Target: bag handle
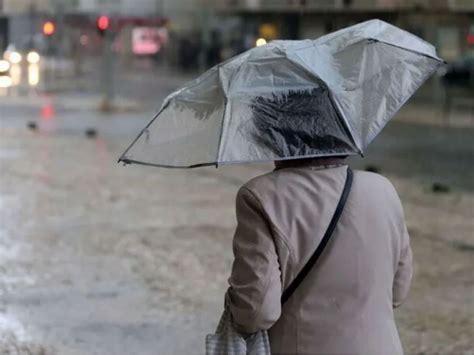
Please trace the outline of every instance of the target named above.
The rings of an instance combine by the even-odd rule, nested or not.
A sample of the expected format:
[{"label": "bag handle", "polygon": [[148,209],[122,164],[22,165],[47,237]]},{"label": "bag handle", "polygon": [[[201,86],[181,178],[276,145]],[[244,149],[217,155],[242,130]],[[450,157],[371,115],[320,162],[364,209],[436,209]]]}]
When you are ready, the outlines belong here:
[{"label": "bag handle", "polygon": [[347,175],[344,188],[334,214],[330,223],[320,243],[314,253],[287,289],[283,293],[281,299],[282,306],[284,305],[309,273],[323,252],[331,237],[336,227],[340,217],[343,211],[351,189],[353,180],[353,173],[349,166],[347,170]]}]

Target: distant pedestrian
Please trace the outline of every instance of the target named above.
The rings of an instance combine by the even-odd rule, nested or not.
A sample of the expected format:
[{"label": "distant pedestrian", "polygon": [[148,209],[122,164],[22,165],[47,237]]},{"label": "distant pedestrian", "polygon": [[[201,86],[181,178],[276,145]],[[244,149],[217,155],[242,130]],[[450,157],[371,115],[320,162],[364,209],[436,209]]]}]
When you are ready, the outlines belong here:
[{"label": "distant pedestrian", "polygon": [[206,58],[207,66],[211,67],[216,65],[222,61],[222,48],[221,37],[218,31],[216,30],[215,30],[211,32],[211,38],[210,43],[207,49],[207,54]]}]

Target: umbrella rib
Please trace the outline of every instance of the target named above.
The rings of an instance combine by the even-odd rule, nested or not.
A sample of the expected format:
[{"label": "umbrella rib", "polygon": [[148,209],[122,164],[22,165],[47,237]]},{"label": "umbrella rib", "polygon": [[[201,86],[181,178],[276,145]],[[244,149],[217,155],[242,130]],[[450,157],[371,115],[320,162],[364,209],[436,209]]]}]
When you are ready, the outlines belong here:
[{"label": "umbrella rib", "polygon": [[424,53],[411,49],[393,44],[393,43],[388,42],[374,38],[369,38],[367,39],[373,40],[380,43],[397,48],[423,56],[424,56],[431,59],[441,63],[446,63],[444,64],[448,63],[439,58],[434,57],[428,54]]},{"label": "umbrella rib", "polygon": [[170,103],[170,101],[167,101],[166,103],[152,119],[141,131],[138,135],[125,151],[121,156],[118,161],[118,163],[122,162],[127,163],[128,159],[124,158],[125,156],[133,146],[139,139],[148,129],[151,125],[160,115],[168,106]]},{"label": "umbrella rib", "polygon": [[147,166],[158,167],[174,169],[188,169],[202,167],[218,165],[215,163],[205,163],[195,164],[187,166],[177,166],[161,164],[149,163],[125,158],[120,161],[126,164],[135,164]]},{"label": "umbrella rib", "polygon": [[166,100],[169,98],[172,98],[180,94],[184,91],[193,88],[209,78],[213,73],[213,70],[219,71],[217,70],[222,66],[221,62],[202,74],[196,78],[188,82],[181,88],[177,90],[170,94]]},{"label": "umbrella rib", "polygon": [[348,134],[354,146],[359,150],[359,154],[362,154],[362,149],[356,142],[351,131],[351,127],[348,123],[341,109],[337,100],[332,94],[332,92],[329,88],[326,82],[314,73],[309,70],[303,65],[299,63],[292,60],[287,56],[287,60],[291,63],[303,70],[312,77],[316,77],[319,82],[323,84],[325,88],[327,88],[334,108],[338,115],[338,117],[341,117],[344,128]]},{"label": "umbrella rib", "polygon": [[218,167],[220,154],[221,146],[223,138],[224,133],[225,121],[225,117],[227,109],[227,106],[228,102],[227,97],[225,97],[224,110],[223,109],[222,121],[222,125],[220,131],[218,145],[216,160],[216,164],[215,162],[216,167]]},{"label": "umbrella rib", "polygon": [[215,164],[216,168],[218,167],[222,142],[224,133],[225,123],[225,119],[227,111],[228,101],[227,93],[224,90],[223,82],[222,82],[220,73],[221,75],[220,66],[217,73],[222,92],[224,93],[224,108],[222,116],[222,123],[220,132],[219,137],[217,153],[216,160]]},{"label": "umbrella rib", "polygon": [[[182,165],[183,166],[149,163],[126,158],[121,161],[126,164],[136,164],[146,166],[167,168],[176,169],[192,169],[202,167],[217,166],[219,162],[203,163],[195,164],[186,166]],[[275,160],[282,161],[294,159],[312,158],[319,157],[329,157],[340,156],[340,153],[327,153],[322,155],[318,154],[313,155],[282,157],[273,159],[265,159],[252,161],[252,163],[265,163],[275,161]],[[246,160],[234,160],[232,161],[222,162],[219,164],[225,166],[244,163],[248,163],[248,161]],[[351,156],[356,155],[359,153],[353,153],[347,152],[347,155]]]}]

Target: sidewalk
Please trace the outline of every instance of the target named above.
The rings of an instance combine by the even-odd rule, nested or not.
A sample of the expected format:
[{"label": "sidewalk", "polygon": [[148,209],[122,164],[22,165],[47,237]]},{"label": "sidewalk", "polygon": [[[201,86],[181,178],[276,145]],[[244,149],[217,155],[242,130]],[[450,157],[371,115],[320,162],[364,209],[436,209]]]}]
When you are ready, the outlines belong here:
[{"label": "sidewalk", "polygon": [[467,102],[465,99],[457,105],[448,110],[445,109],[442,104],[438,102],[426,103],[421,103],[414,101],[407,104],[400,110],[395,119],[400,122],[439,126],[444,126],[464,128],[474,128],[474,96],[471,102]]}]

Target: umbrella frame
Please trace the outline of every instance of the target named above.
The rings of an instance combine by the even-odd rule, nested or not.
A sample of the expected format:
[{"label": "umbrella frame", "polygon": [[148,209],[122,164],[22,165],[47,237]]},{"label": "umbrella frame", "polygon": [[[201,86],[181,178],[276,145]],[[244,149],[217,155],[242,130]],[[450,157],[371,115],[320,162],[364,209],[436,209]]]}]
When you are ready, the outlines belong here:
[{"label": "umbrella frame", "polygon": [[[169,105],[173,97],[169,97],[159,111],[138,135],[129,146],[118,160],[119,164],[121,161],[124,165],[133,164],[138,164],[148,166],[176,169],[185,169],[212,166],[218,167],[222,165],[229,165],[255,163],[261,163],[273,161],[279,161],[303,159],[341,156],[341,153],[333,153],[286,157],[274,159],[269,159],[250,161],[235,161],[203,163],[186,166],[182,166],[158,164],[144,162],[131,159],[125,158],[126,155],[132,147],[148,129]],[[344,156],[357,155],[364,156],[362,148],[357,145],[351,133],[350,125],[343,114],[340,105],[327,85],[322,79],[318,78],[319,85],[323,86],[328,90],[330,100],[341,122],[345,132],[350,139],[352,144],[359,151],[351,153],[350,152],[344,153]],[[402,50],[411,52],[434,60],[442,64],[446,62],[439,58],[431,55],[393,44],[389,42],[374,38],[369,38],[360,39],[360,41],[367,41],[376,42],[395,47]],[[219,158],[224,129],[224,126],[221,130],[219,139],[218,152],[216,160]],[[314,73],[298,63],[292,62],[313,77]],[[225,108],[223,114],[223,125],[227,107],[227,97],[224,92],[225,102]],[[231,60],[230,58],[228,61],[219,64],[215,67],[219,73],[221,67]],[[431,76],[430,74],[427,78]]]}]

